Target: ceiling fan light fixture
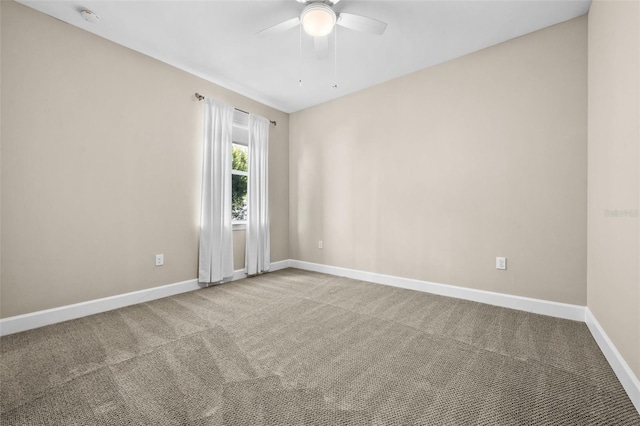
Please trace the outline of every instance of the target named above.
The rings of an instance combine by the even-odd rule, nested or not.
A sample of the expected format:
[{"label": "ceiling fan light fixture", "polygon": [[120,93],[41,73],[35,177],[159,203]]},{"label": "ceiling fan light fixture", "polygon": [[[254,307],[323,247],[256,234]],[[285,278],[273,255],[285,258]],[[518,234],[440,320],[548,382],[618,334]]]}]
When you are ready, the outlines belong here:
[{"label": "ceiling fan light fixture", "polygon": [[336,15],[332,8],[323,3],[311,3],[302,12],[300,18],[304,31],[311,36],[316,37],[321,37],[330,33],[333,29],[336,23]]}]

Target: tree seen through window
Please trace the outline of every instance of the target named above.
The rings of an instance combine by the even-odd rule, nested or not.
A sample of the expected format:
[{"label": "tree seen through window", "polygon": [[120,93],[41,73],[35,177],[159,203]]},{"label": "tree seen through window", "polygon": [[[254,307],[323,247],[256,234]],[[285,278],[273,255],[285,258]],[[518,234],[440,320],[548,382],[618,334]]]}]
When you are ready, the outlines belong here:
[{"label": "tree seen through window", "polygon": [[247,190],[248,168],[248,148],[242,145],[233,143],[232,146],[232,222],[245,222],[247,219]]}]

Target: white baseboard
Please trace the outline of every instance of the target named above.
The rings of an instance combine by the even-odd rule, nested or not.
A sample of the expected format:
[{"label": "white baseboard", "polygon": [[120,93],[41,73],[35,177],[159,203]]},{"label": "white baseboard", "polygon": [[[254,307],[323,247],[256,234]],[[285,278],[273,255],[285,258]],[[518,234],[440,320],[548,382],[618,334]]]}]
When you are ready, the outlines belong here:
[{"label": "white baseboard", "polygon": [[585,322],[597,343],[628,395],[638,412],[640,413],[640,382],[608,336],[588,307],[585,309]]},{"label": "white baseboard", "polygon": [[102,298],[21,315],[0,319],[0,336],[11,334],[61,322],[140,303],[190,291],[200,289],[196,279],[186,281],[123,294]]},{"label": "white baseboard", "polygon": [[[272,272],[290,267],[290,261],[289,259],[280,261],[270,263],[270,267],[269,272]],[[242,270],[235,270],[232,278],[227,281],[233,281],[241,279],[247,278],[247,274]]]},{"label": "white baseboard", "polygon": [[[16,316],[0,319],[0,336],[7,335],[40,327],[78,318],[149,301],[174,295],[200,289],[197,279],[186,281],[123,294],[103,298]],[[274,271],[289,267],[289,260],[271,263],[270,270]],[[243,270],[237,270],[229,281],[234,281],[247,277]]]},{"label": "white baseboard", "polygon": [[290,266],[296,268],[339,276],[402,288],[420,291],[498,306],[560,318],[584,322],[585,316],[585,307],[581,306],[505,294],[461,287],[444,284],[387,275],[332,266],[313,263],[296,260],[290,260]]}]

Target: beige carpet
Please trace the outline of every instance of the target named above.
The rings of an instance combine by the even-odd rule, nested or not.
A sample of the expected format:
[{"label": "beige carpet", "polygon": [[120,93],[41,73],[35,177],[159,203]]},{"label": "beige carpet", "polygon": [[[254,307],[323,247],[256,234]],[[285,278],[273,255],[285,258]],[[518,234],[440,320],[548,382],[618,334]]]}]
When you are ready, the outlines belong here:
[{"label": "beige carpet", "polygon": [[1,338],[1,425],[471,425],[640,425],[640,418],[584,324],[444,297],[292,269],[138,305]]}]

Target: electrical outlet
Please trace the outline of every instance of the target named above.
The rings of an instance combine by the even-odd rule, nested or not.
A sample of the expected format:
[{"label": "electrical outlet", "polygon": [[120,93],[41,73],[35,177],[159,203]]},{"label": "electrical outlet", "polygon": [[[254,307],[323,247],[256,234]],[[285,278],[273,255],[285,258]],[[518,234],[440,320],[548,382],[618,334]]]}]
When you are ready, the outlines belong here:
[{"label": "electrical outlet", "polygon": [[164,255],[162,254],[157,254],[155,257],[155,266],[163,266],[164,264]]},{"label": "electrical outlet", "polygon": [[323,242],[324,241],[320,240],[318,242],[318,249],[323,249]]},{"label": "electrical outlet", "polygon": [[496,257],[496,269],[501,270],[506,270],[506,257]]}]

